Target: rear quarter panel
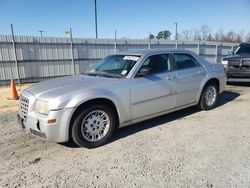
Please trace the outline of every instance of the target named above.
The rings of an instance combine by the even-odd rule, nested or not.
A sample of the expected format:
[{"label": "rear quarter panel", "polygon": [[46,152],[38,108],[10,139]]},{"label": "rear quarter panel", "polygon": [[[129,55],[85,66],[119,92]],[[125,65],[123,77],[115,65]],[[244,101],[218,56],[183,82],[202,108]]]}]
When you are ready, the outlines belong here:
[{"label": "rear quarter panel", "polygon": [[215,64],[211,64],[207,66],[206,65],[207,73],[207,74],[203,81],[202,80],[201,86],[199,92],[199,93],[196,100],[197,102],[198,103],[203,89],[206,83],[210,80],[214,78],[219,80],[219,93],[222,93],[225,89],[226,81],[226,77],[224,67],[222,64],[216,63]]}]

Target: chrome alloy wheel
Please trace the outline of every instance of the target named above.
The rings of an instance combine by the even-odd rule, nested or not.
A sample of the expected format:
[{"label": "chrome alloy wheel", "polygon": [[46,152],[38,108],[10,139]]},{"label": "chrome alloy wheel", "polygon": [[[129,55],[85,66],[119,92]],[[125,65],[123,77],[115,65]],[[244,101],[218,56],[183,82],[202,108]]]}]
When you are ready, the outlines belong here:
[{"label": "chrome alloy wheel", "polygon": [[217,96],[217,88],[216,90],[215,86],[210,86],[206,89],[205,94],[205,102],[207,106],[211,106],[215,103]]},{"label": "chrome alloy wheel", "polygon": [[96,142],[100,140],[106,135],[110,128],[110,119],[107,113],[101,110],[94,110],[87,114],[82,122],[81,129],[81,133],[85,140],[89,141],[90,142]]}]

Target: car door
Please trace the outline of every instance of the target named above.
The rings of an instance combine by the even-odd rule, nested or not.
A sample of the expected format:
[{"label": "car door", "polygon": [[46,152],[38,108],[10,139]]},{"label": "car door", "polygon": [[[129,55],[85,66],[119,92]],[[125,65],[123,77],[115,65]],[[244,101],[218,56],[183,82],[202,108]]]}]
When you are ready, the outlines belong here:
[{"label": "car door", "polygon": [[204,79],[206,75],[206,71],[205,69],[192,55],[184,53],[175,53],[174,55],[173,53],[176,69],[176,81],[175,79],[177,95],[176,98],[176,107],[179,107],[191,104],[196,102],[196,100],[201,84],[202,80]]},{"label": "car door", "polygon": [[131,114],[132,120],[150,115],[155,114],[169,110],[175,108],[175,87],[170,80],[171,79],[176,77],[175,72],[172,72],[173,62],[169,54],[157,54],[159,55],[154,55],[147,57],[145,61],[142,64],[141,68],[148,66],[152,67],[153,72],[146,76],[135,76],[131,81]]}]

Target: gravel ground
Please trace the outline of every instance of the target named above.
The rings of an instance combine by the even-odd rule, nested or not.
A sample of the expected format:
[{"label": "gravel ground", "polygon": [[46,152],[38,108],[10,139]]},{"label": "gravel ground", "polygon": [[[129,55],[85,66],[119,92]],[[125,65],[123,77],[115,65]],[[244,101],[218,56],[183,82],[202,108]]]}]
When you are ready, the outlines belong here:
[{"label": "gravel ground", "polygon": [[[1,86],[0,89],[0,118],[2,118],[4,117],[6,113],[11,112],[17,110],[17,101],[15,100],[8,100],[7,98],[11,97],[10,96],[10,87],[5,86]],[[26,84],[24,85],[16,86],[17,92],[20,93],[20,91],[30,86],[30,84]]]},{"label": "gravel ground", "polygon": [[250,86],[227,86],[227,91],[220,96],[218,107],[210,111],[200,111],[193,107],[118,130],[110,143],[100,148],[92,149],[78,148],[71,144],[65,144],[47,143],[24,133],[17,124],[14,110],[0,113],[0,187],[240,187],[250,187]]}]

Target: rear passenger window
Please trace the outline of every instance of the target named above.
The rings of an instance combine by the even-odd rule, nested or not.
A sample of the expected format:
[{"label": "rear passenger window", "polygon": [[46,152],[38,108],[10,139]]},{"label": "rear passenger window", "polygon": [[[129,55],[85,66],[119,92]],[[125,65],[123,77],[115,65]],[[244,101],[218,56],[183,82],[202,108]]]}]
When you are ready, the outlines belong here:
[{"label": "rear passenger window", "polygon": [[175,55],[175,59],[176,65],[178,70],[183,69],[184,69],[200,66],[199,64],[191,55],[187,54],[175,54],[174,57]]}]

